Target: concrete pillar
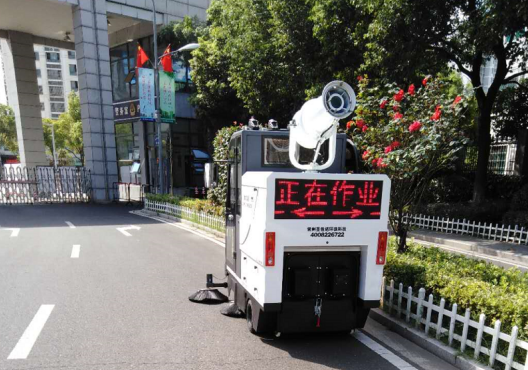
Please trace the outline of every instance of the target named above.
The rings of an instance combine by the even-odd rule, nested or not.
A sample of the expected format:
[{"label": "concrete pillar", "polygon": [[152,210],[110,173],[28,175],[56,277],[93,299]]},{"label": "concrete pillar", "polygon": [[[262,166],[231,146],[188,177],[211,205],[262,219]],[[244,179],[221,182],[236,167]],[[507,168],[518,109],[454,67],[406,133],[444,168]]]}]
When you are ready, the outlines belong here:
[{"label": "concrete pillar", "polygon": [[33,43],[33,38],[31,34],[13,31],[7,31],[8,39],[0,39],[3,60],[6,73],[6,81],[8,101],[15,114],[19,152],[22,165],[32,167],[39,165],[48,166],[49,162],[46,158],[38,86]]},{"label": "concrete pillar", "polygon": [[106,8],[105,0],[82,0],[78,6],[73,6],[73,21],[78,71],[79,89],[83,127],[85,166],[91,171],[92,177],[93,196],[95,201],[107,201],[112,199],[113,193],[113,183],[118,181],[115,134],[113,114],[109,50]]}]

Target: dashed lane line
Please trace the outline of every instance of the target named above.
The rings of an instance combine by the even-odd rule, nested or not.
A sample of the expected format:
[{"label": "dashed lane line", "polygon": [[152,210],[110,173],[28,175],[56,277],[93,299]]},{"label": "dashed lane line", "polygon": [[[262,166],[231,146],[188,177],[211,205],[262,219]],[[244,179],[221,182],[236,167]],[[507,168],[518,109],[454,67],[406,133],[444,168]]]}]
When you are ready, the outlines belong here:
[{"label": "dashed lane line", "polygon": [[80,252],[80,245],[73,245],[71,254],[71,258],[75,258],[75,259],[79,258]]},{"label": "dashed lane line", "polygon": [[69,227],[73,229],[77,227],[72,223],[69,221],[65,221],[65,222]]},{"label": "dashed lane line", "polygon": [[31,322],[8,357],[7,360],[26,359],[30,353],[35,343],[55,306],[56,305],[41,305]]}]

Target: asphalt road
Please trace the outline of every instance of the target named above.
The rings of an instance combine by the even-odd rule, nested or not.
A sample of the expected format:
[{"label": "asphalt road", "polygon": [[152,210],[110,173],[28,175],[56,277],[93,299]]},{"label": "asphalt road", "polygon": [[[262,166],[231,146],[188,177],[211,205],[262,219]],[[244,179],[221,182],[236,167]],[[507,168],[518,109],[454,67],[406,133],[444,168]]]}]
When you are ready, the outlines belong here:
[{"label": "asphalt road", "polygon": [[[119,206],[73,205],[49,205],[45,206],[0,206],[0,369],[172,369],[349,369],[390,370],[398,368],[352,336],[295,336],[276,338],[261,338],[249,333],[244,319],[228,318],[219,313],[221,306],[202,305],[190,302],[187,297],[196,290],[205,286],[205,273],[223,274],[223,248],[197,235],[158,221],[130,214],[130,208]],[[39,320],[42,329],[31,347],[28,343]],[[24,359],[9,359],[16,347],[19,352],[29,351]],[[42,318],[42,305],[54,305],[46,320]],[[78,245],[78,258],[72,258],[72,247]],[[140,227],[126,230],[123,234],[117,229],[131,226]]]}]

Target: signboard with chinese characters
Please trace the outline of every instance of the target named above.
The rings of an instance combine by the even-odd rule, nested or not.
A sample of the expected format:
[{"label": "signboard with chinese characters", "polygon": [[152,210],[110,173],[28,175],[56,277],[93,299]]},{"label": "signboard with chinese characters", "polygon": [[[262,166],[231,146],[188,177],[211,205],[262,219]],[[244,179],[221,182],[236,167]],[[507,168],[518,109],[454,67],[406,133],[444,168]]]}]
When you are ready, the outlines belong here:
[{"label": "signboard with chinese characters", "polygon": [[140,114],[141,120],[148,121],[155,121],[155,99],[154,76],[154,70],[150,69],[142,68],[138,68],[139,99],[140,103]]},{"label": "signboard with chinese characters", "polygon": [[275,188],[275,200],[274,219],[380,219],[381,204],[383,187],[383,181],[347,180],[314,180],[292,179],[276,179]]},{"label": "signboard with chinese characters", "polygon": [[161,121],[165,123],[175,123],[175,88],[174,73],[170,72],[160,71],[159,74],[160,98],[160,113]]},{"label": "signboard with chinese characters", "polygon": [[121,102],[113,104],[114,114],[114,122],[128,122],[133,121],[139,119],[140,115],[140,105],[139,100],[133,100],[131,101]]}]

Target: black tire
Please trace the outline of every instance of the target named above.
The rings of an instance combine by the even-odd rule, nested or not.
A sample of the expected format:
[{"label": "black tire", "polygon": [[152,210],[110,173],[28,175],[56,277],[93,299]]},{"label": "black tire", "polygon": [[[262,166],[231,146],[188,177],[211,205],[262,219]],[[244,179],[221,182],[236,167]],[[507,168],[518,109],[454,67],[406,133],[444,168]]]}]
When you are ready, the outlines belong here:
[{"label": "black tire", "polygon": [[247,302],[246,307],[246,321],[248,329],[252,334],[256,334],[255,326],[253,322],[254,321],[253,310],[253,306],[250,298]]}]

